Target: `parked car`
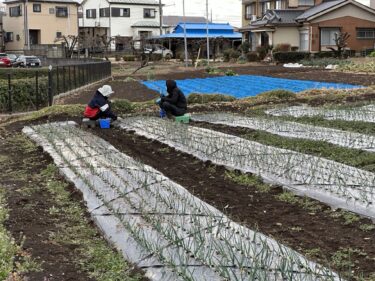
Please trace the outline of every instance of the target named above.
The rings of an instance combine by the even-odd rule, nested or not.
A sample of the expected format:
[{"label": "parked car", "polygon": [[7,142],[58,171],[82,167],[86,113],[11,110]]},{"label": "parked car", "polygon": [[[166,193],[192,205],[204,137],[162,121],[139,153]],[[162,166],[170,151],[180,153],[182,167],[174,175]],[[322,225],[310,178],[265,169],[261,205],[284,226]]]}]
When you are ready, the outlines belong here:
[{"label": "parked car", "polygon": [[163,56],[163,58],[171,59],[173,56],[173,52],[167,48],[161,45],[157,44],[153,44],[151,45],[145,45],[144,50],[145,53],[162,54]]},{"label": "parked car", "polygon": [[8,55],[4,53],[0,53],[0,67],[11,67],[12,64],[11,61],[7,56]]},{"label": "parked car", "polygon": [[16,54],[7,54],[7,57],[10,59],[12,66],[15,62],[16,64],[16,61],[18,57]]},{"label": "parked car", "polygon": [[14,66],[21,67],[40,67],[42,66],[41,61],[38,57],[34,56],[26,56],[22,55],[17,58],[15,64],[14,62]]}]

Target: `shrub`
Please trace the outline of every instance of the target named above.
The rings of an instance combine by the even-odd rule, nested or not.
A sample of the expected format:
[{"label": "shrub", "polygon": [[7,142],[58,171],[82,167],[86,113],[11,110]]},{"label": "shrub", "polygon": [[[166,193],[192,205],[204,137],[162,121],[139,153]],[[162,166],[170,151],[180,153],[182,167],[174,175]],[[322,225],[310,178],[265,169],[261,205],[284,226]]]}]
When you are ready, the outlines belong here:
[{"label": "shrub", "polygon": [[273,54],[273,56],[275,61],[281,63],[287,63],[296,62],[300,61],[309,57],[309,53],[305,52],[277,52]]},{"label": "shrub", "polygon": [[299,62],[305,66],[312,66],[321,67],[325,67],[329,65],[339,65],[348,64],[351,62],[346,60],[341,60],[333,58],[324,58],[320,59],[315,59],[303,60]]},{"label": "shrub", "polygon": [[134,110],[133,104],[129,101],[125,99],[119,99],[117,100],[115,99],[112,104],[112,107],[115,112],[122,114],[132,112],[133,108]]},{"label": "shrub", "polygon": [[233,97],[228,95],[220,94],[207,94],[191,93],[188,97],[188,103],[191,104],[201,104],[213,102],[231,102],[237,99]]},{"label": "shrub", "polygon": [[258,95],[259,98],[263,98],[269,101],[273,101],[275,100],[280,101],[278,100],[285,101],[295,99],[295,93],[292,92],[287,90],[281,89],[275,89],[277,90],[273,90],[265,92],[264,92]]},{"label": "shrub", "polygon": [[227,70],[225,73],[226,76],[235,76],[238,74],[232,70]]},{"label": "shrub", "polygon": [[238,65],[239,64],[243,64],[247,62],[247,60],[246,56],[241,55],[237,60]]},{"label": "shrub", "polygon": [[269,49],[269,47],[258,47],[257,46],[256,51],[258,54],[259,59],[262,60],[267,56]]},{"label": "shrub", "polygon": [[218,74],[220,74],[222,71],[215,67],[207,66],[209,67],[206,67],[205,71],[209,74],[213,75]]},{"label": "shrub", "polygon": [[228,49],[223,52],[224,61],[227,62],[228,62],[232,59],[238,59],[241,55],[242,54],[238,51],[233,49]]},{"label": "shrub", "polygon": [[291,50],[291,45],[288,43],[284,43],[282,44],[278,44],[273,48],[273,52],[290,52]]},{"label": "shrub", "polygon": [[39,76],[40,77],[44,76],[48,76],[48,68],[0,68],[0,79],[7,79],[7,75],[11,73],[12,80],[15,79],[35,78],[35,73],[38,72]]},{"label": "shrub", "polygon": [[150,57],[151,60],[154,61],[161,61],[163,59],[163,55],[162,54],[152,53]]},{"label": "shrub", "polygon": [[259,61],[259,57],[257,52],[248,52],[246,55],[247,61],[250,62],[254,62]]},{"label": "shrub", "polygon": [[375,57],[375,51],[374,51],[370,53],[369,56],[370,57]]},{"label": "shrub", "polygon": [[125,55],[124,57],[123,55],[123,60],[126,61],[135,61],[135,56],[133,55]]},{"label": "shrub", "polygon": [[292,52],[295,52],[299,50],[299,47],[297,46],[292,46],[291,49]]},{"label": "shrub", "polygon": [[[34,109],[37,102],[36,92],[35,85],[35,79],[31,78],[22,79],[12,80],[12,102],[14,110],[23,110]],[[0,111],[6,111],[8,107],[8,82],[5,80],[0,80]],[[40,104],[43,105],[47,103],[48,91],[48,82],[47,78],[40,78],[38,86],[39,98]]]},{"label": "shrub", "polygon": [[115,55],[115,61],[121,61],[121,56],[119,55]]},{"label": "shrub", "polygon": [[333,58],[334,56],[334,52],[330,51],[326,51],[324,52],[320,52],[313,54],[314,58]]},{"label": "shrub", "polygon": [[247,42],[243,42],[240,46],[241,51],[244,53],[245,53],[249,52],[250,46],[251,45]]}]

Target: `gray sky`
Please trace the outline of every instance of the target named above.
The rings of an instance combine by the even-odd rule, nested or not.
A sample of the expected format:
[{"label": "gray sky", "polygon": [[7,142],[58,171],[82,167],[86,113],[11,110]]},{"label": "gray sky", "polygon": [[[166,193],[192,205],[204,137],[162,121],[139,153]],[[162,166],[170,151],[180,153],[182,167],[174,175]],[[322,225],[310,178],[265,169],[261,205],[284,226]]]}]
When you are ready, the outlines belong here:
[{"label": "gray sky", "polygon": [[[212,18],[214,22],[219,22],[226,23],[228,22],[234,26],[239,27],[241,26],[241,0],[208,0],[209,10],[209,18],[211,18],[211,9],[212,11]],[[185,8],[187,16],[206,16],[206,0],[185,0]],[[183,15],[183,0],[162,0],[162,3],[166,5],[163,11],[165,15]]]}]

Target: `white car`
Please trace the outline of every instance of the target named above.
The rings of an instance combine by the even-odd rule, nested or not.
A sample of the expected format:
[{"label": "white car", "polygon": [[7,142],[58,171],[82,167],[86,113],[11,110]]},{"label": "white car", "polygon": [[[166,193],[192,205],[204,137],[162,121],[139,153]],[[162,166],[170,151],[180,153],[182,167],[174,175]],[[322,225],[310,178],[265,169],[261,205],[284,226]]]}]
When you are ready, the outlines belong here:
[{"label": "white car", "polygon": [[162,54],[163,58],[171,59],[173,56],[173,52],[167,48],[163,46],[158,44],[153,44],[155,45],[145,45],[144,50],[145,53]]},{"label": "white car", "polygon": [[41,61],[38,57],[34,56],[27,56],[21,55],[16,59],[15,66],[24,67],[40,67],[42,66]]}]

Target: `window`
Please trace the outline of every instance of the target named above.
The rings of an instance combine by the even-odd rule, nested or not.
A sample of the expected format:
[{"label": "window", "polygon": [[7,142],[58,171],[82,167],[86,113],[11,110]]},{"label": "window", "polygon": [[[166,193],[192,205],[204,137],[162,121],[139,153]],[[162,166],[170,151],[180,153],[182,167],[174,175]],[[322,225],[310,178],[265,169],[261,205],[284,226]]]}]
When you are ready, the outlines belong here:
[{"label": "window", "polygon": [[5,35],[5,42],[12,42],[13,40],[13,32],[6,32]]},{"label": "window", "polygon": [[17,17],[22,15],[21,10],[21,6],[16,6],[14,7],[10,7],[9,10],[9,16],[12,17]]},{"label": "window", "polygon": [[68,17],[68,8],[66,7],[57,7],[55,8],[56,12],[56,17]]},{"label": "window", "polygon": [[307,31],[301,31],[300,34],[300,43],[299,50],[302,51],[309,51],[309,32]]},{"label": "window", "polygon": [[61,38],[62,36],[62,32],[56,32],[56,38]]},{"label": "window", "polygon": [[99,16],[102,17],[110,17],[110,8],[100,8],[99,12]]},{"label": "window", "polygon": [[112,8],[112,17],[130,17],[130,9],[128,8]]},{"label": "window", "polygon": [[375,39],[375,29],[373,28],[358,28],[357,31],[357,39]]},{"label": "window", "polygon": [[144,18],[155,18],[155,9],[144,9]]},{"label": "window", "polygon": [[298,5],[301,6],[314,6],[315,4],[315,0],[298,0]]},{"label": "window", "polygon": [[55,9],[53,8],[49,8],[49,14],[55,14]]},{"label": "window", "polygon": [[255,5],[253,4],[249,4],[251,5],[247,5],[245,8],[245,18],[247,19],[251,19],[253,14],[254,15],[256,14],[255,9]]},{"label": "window", "polygon": [[152,32],[150,31],[139,31],[139,35],[141,39],[145,39],[150,37],[152,36]]},{"label": "window", "polygon": [[275,5],[275,9],[282,9],[282,5],[283,7],[282,3],[283,4],[282,1],[283,0],[276,0]]},{"label": "window", "polygon": [[41,11],[41,4],[33,4],[33,12],[40,13]]},{"label": "window", "polygon": [[262,5],[262,14],[264,15],[268,9],[269,10],[271,7],[271,2],[263,2]]},{"label": "window", "polygon": [[339,34],[340,32],[340,28],[322,28],[321,31],[321,45],[324,46],[329,46],[336,45],[335,39],[336,34]]},{"label": "window", "polygon": [[86,12],[86,18],[94,18],[95,20],[96,16],[96,9],[87,9]]}]

